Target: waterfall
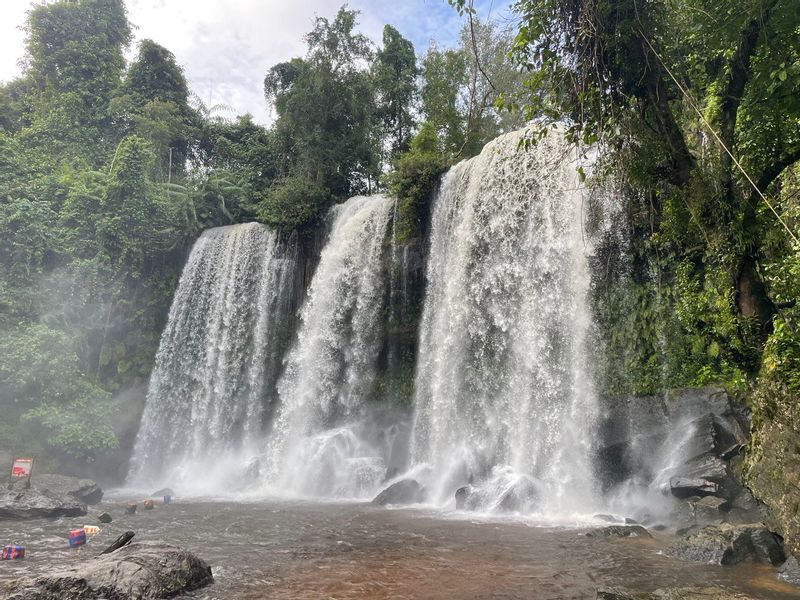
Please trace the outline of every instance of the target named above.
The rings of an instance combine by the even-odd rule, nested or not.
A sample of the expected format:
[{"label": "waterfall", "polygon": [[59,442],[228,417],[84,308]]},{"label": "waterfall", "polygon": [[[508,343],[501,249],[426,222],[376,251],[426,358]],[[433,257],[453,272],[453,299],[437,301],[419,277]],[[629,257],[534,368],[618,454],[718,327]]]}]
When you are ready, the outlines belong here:
[{"label": "waterfall", "polygon": [[329,238],[323,250],[302,311],[298,337],[285,362],[285,370],[278,385],[280,404],[269,438],[264,477],[270,491],[286,494],[319,497],[362,497],[371,493],[384,476],[393,433],[392,426],[383,427],[375,421],[366,403],[375,382],[377,358],[381,345],[385,319],[386,281],[384,253],[387,230],[391,216],[392,200],[382,196],[352,198],[331,209]]},{"label": "waterfall", "polygon": [[247,475],[248,460],[262,439],[283,349],[280,340],[288,337],[286,329],[291,323],[291,298],[296,258],[295,246],[281,241],[275,231],[254,222],[205,230],[194,245],[181,277],[158,349],[128,479],[130,485],[179,485],[185,491],[204,493],[240,486]]},{"label": "waterfall", "polygon": [[595,496],[591,462],[597,405],[587,361],[586,344],[591,322],[587,296],[590,283],[582,214],[584,193],[579,183],[575,148],[564,141],[562,132],[553,132],[528,149],[523,142],[525,131],[504,135],[487,145],[479,156],[457,164],[446,173],[434,200],[429,263],[416,378],[416,409],[411,450],[412,472],[424,484],[432,501],[448,505],[458,489],[459,505],[478,510],[562,513],[592,509],[587,504]]}]

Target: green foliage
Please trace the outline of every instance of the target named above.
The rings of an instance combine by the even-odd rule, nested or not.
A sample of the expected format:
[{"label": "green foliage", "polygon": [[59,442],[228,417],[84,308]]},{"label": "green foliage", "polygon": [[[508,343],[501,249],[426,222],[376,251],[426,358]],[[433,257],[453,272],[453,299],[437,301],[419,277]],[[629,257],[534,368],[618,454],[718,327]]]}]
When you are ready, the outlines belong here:
[{"label": "green foliage", "polygon": [[800,393],[800,337],[784,320],[778,320],[775,325],[775,329],[766,346],[764,355],[763,370],[763,375],[780,381],[794,394]]},{"label": "green foliage", "polygon": [[305,178],[300,176],[291,176],[277,182],[274,186],[267,191],[265,196],[258,206],[258,217],[263,222],[284,229],[294,229],[313,223],[330,205],[331,195],[326,189],[316,185]]},{"label": "green foliage", "polygon": [[[525,91],[501,96],[499,104],[522,109],[526,117],[565,127],[569,139],[586,144],[601,143],[604,150],[601,168],[624,188],[629,243],[633,264],[626,275],[623,269],[597,302],[603,330],[613,339],[609,386],[616,389],[656,389],[663,386],[718,382],[741,391],[756,376],[777,309],[775,301],[792,301],[798,291],[789,282],[795,250],[786,245],[790,237],[710,131],[710,126],[763,192],[771,189],[800,156],[800,110],[795,73],[800,55],[800,15],[785,3],[766,0],[747,2],[696,0],[681,2],[620,0],[577,3],[560,0],[519,0],[514,7],[521,20],[510,55],[528,74]],[[630,378],[613,371],[618,367],[636,375]],[[640,199],[647,198],[648,210],[639,210]],[[792,222],[791,213],[783,212],[783,219]],[[617,361],[616,353],[628,353]]]},{"label": "green foliage", "polygon": [[108,103],[118,86],[125,66],[124,50],[132,38],[123,0],[60,0],[54,3],[37,5],[30,11],[26,28],[28,57],[26,73],[35,87],[33,93],[39,98],[32,104],[34,119],[31,127],[37,129],[37,120],[43,121],[40,126],[51,132],[56,122],[66,124],[70,131],[76,133],[82,128],[86,129],[85,148],[94,148],[103,138],[98,130],[106,119]]},{"label": "green foliage", "polygon": [[136,104],[141,106],[153,101],[158,101],[174,105],[183,116],[189,114],[188,98],[189,94],[188,87],[182,68],[178,65],[173,54],[169,50],[148,39],[140,41],[137,58],[130,66],[126,73],[121,93],[132,96]]},{"label": "green foliage", "polygon": [[467,64],[466,53],[462,50],[440,50],[433,45],[422,59],[422,69],[423,83],[421,92],[422,110],[426,120],[435,130],[437,137],[442,140],[443,149],[454,155],[459,153],[464,143],[464,126],[466,119],[459,106],[461,88],[467,83],[466,68]]},{"label": "green foliage", "polygon": [[523,113],[518,110],[514,111],[510,102],[503,103],[502,99],[518,95],[523,87],[524,75],[508,58],[507,54],[513,40],[511,34],[491,22],[480,22],[474,10],[462,5],[458,10],[469,18],[461,29],[458,48],[441,50],[433,43],[422,60],[422,111],[427,122],[433,125],[442,141],[442,150],[454,157],[468,157],[478,154],[486,143],[501,133],[522,127],[525,121]]},{"label": "green foliage", "polygon": [[407,149],[414,128],[413,105],[417,90],[416,80],[418,73],[416,57],[412,43],[401,36],[399,32],[390,25],[385,25],[383,33],[383,47],[377,51],[372,69],[377,100],[377,110],[390,146],[390,158]]},{"label": "green foliage", "polygon": [[305,59],[296,58],[273,67],[266,76],[264,84],[267,101],[274,101],[278,117],[275,126],[275,147],[278,155],[279,173],[282,177],[304,177],[315,186],[327,189],[337,200],[370,190],[377,180],[377,153],[373,138],[374,99],[370,74],[362,65],[372,59],[371,45],[364,35],[355,32],[357,13],[342,7],[332,22],[322,17],[317,18],[314,29],[307,35],[308,55]]},{"label": "green foliage", "polygon": [[188,86],[182,69],[177,63],[173,54],[151,40],[144,40],[140,43],[138,55],[127,72],[119,94],[112,99],[109,111],[118,130],[128,134],[135,133],[148,141],[158,160],[154,177],[171,181],[183,173],[189,150],[189,139],[198,117],[188,104]]},{"label": "green foliage", "polygon": [[109,422],[113,410],[109,394],[81,373],[77,358],[66,335],[42,325],[31,325],[9,330],[0,340],[0,390],[7,401],[4,408],[41,428],[46,433],[49,444],[69,453],[79,455],[88,451],[114,447],[117,442]]},{"label": "green foliage", "polygon": [[277,167],[274,148],[275,142],[273,133],[254,123],[250,115],[245,115],[232,122],[211,119],[204,122],[196,148],[194,159],[202,171],[220,171],[232,176],[251,199],[263,194],[276,177]]},{"label": "green foliage", "polygon": [[386,176],[387,189],[398,199],[398,207],[395,218],[395,233],[397,242],[402,243],[413,237],[418,237],[423,230],[432,194],[440,176],[448,166],[447,160],[439,150],[434,126],[426,121],[412,141],[409,151],[401,155],[395,162],[393,171]]}]

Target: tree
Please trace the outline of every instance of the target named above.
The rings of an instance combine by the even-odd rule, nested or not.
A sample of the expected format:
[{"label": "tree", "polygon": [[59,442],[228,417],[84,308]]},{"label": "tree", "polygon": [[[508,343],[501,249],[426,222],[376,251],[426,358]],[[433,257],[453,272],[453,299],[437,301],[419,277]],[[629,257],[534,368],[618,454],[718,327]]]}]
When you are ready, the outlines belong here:
[{"label": "tree", "polygon": [[[528,85],[532,92],[525,106],[530,116],[543,115],[553,120],[568,119],[570,136],[590,142],[600,140],[616,151],[627,176],[646,186],[670,185],[678,205],[670,214],[685,214],[703,234],[707,255],[728,270],[732,291],[732,308],[742,320],[743,336],[749,319],[757,322],[756,336],[762,343],[770,331],[776,310],[759,273],[762,195],[800,155],[800,105],[797,100],[797,78],[789,77],[800,57],[800,43],[794,34],[800,18],[789,4],[771,0],[711,2],[700,0],[678,3],[621,0],[576,4],[559,0],[522,0],[515,7],[524,20],[513,49],[518,61],[532,70]],[[749,172],[756,190],[736,165],[738,160]],[[662,195],[664,206],[672,201]]]},{"label": "tree", "polygon": [[182,69],[177,63],[173,54],[150,39],[140,42],[138,54],[127,72],[119,95],[115,97],[110,110],[115,116],[115,121],[126,133],[135,133],[149,141],[158,159],[158,174],[165,180],[171,180],[175,177],[183,175],[188,154],[189,137],[194,123],[199,120],[197,115],[190,107],[188,101],[188,86]]},{"label": "tree", "polygon": [[177,63],[175,57],[170,51],[151,40],[145,39],[140,42],[137,56],[130,66],[125,76],[122,92],[131,95],[135,100],[137,105],[142,106],[151,101],[171,102],[178,109],[181,115],[188,116],[190,112],[188,101],[188,86],[182,69]]},{"label": "tree", "polygon": [[306,36],[308,54],[305,59],[297,58],[270,68],[264,83],[267,100],[273,104],[278,117],[275,124],[275,140],[277,171],[280,177],[301,177],[317,188],[322,188],[335,198],[340,199],[374,188],[378,179],[377,140],[372,136],[375,111],[371,79],[367,68],[372,55],[369,39],[355,31],[357,12],[342,7],[332,22],[322,17],[317,18],[314,29]]},{"label": "tree", "polygon": [[385,25],[383,32],[383,47],[377,51],[375,60],[372,66],[378,113],[384,129],[384,135],[388,141],[390,158],[407,149],[413,132],[414,120],[412,112],[417,90],[418,71],[414,49],[410,41],[402,37],[398,31],[390,25]]},{"label": "tree", "polygon": [[441,50],[433,43],[422,60],[422,87],[421,91],[422,109],[425,119],[436,131],[445,151],[453,155],[459,154],[464,145],[465,136],[464,131],[465,119],[460,109],[459,102],[460,92],[467,80],[467,60],[463,50]]},{"label": "tree", "polygon": [[105,120],[108,103],[119,85],[125,64],[124,51],[132,38],[123,0],[60,0],[54,3],[37,5],[29,13],[26,29],[28,54],[26,71],[37,91],[38,99],[34,105],[35,112],[44,113],[67,97],[71,97],[70,111],[81,125],[97,127]]},{"label": "tree", "polygon": [[523,127],[525,119],[520,111],[496,110],[500,95],[515,96],[523,89],[524,73],[508,59],[508,49],[513,43],[513,38],[508,31],[501,29],[492,21],[482,22],[473,16],[461,29],[460,46],[466,59],[466,79],[465,88],[461,93],[465,115],[465,140],[461,155],[470,156],[478,154],[486,143],[502,133]]},{"label": "tree", "polygon": [[117,440],[110,424],[111,410],[110,395],[81,373],[76,356],[68,338],[63,334],[41,324],[8,329],[0,341],[0,396],[3,400],[4,418],[21,419],[35,424],[44,431],[49,445],[62,451],[79,456],[117,446]]}]

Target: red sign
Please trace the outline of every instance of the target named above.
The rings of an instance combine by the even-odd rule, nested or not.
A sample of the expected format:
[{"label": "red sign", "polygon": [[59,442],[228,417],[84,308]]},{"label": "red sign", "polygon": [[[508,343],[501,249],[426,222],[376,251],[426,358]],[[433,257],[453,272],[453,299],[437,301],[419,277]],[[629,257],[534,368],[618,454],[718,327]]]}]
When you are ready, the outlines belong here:
[{"label": "red sign", "polygon": [[12,465],[11,476],[14,477],[30,477],[32,472],[33,462],[33,458],[14,458]]}]

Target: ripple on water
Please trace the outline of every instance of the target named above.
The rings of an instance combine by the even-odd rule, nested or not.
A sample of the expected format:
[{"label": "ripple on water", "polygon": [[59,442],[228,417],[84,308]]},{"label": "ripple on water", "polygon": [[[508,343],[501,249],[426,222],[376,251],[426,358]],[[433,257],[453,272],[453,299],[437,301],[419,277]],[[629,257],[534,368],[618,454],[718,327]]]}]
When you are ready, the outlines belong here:
[{"label": "ripple on water", "polygon": [[240,503],[216,501],[180,501],[132,516],[124,516],[122,500],[97,506],[92,512],[109,511],[116,519],[79,550],[68,549],[67,532],[93,520],[89,517],[9,522],[0,522],[0,542],[19,541],[30,550],[25,560],[2,563],[0,583],[90,559],[126,530],[136,530],[136,540],[160,540],[186,547],[211,563],[216,584],[187,596],[196,599],[240,598],[244,599],[365,598],[531,598],[535,599],[592,598],[598,586],[621,586],[649,591],[664,586],[723,585],[761,599],[799,598],[798,589],[777,579],[773,568],[754,564],[728,568],[683,562],[658,554],[672,539],[657,532],[655,539],[593,540],[583,535],[585,527],[548,526],[544,519],[502,519],[442,513],[424,509],[385,510],[364,504],[322,504],[279,502]]}]

